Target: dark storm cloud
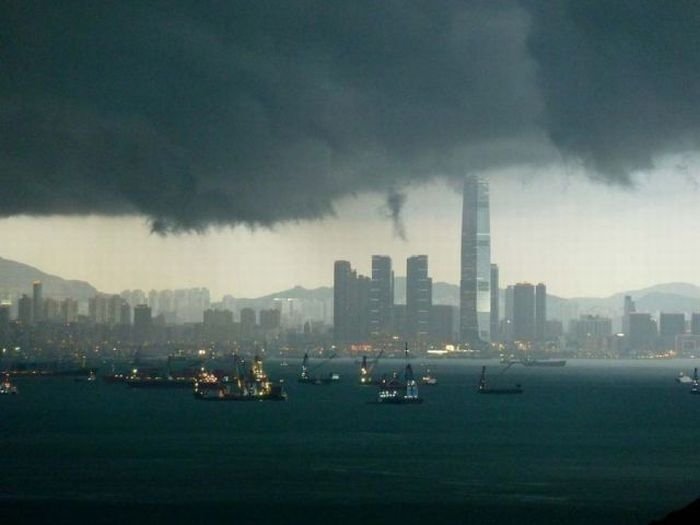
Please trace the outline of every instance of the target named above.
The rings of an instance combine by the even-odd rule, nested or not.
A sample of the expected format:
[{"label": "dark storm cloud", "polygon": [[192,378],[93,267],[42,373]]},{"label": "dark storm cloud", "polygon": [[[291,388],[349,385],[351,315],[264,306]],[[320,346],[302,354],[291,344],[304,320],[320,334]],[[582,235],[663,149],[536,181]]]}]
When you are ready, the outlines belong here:
[{"label": "dark storm cloud", "polygon": [[[697,35],[689,35],[693,20],[679,21],[675,6],[664,16],[659,7],[652,10],[662,28],[655,37],[652,15],[618,35],[615,22],[628,10],[641,17],[633,3],[565,3],[344,1],[166,2],[21,2],[3,2],[0,30],[0,214],[139,214],[149,217],[155,231],[201,230],[216,224],[269,225],[279,221],[313,218],[332,213],[334,200],[348,194],[374,190],[400,196],[405,184],[435,176],[460,177],[466,173],[521,163],[542,163],[552,160],[547,134],[561,150],[606,173],[616,175],[649,163],[652,154],[670,148],[679,137],[693,142],[697,113],[686,94],[697,95],[698,83],[679,89],[696,78]],[[387,203],[398,220],[401,202]],[[660,78],[649,77],[656,65],[666,74]],[[612,19],[603,15],[603,5],[610,7]]]},{"label": "dark storm cloud", "polygon": [[155,231],[196,230],[215,224],[263,224],[316,217],[331,213],[333,199],[355,192],[400,188],[414,179],[438,175],[457,175],[495,165],[539,156],[522,142],[538,139],[532,125],[536,105],[531,67],[525,54],[526,18],[520,7],[506,3],[476,2],[280,2],[165,3],[161,9],[151,2],[75,3],[6,2],[1,19],[2,51],[0,91],[0,214],[143,214],[150,217]]},{"label": "dark storm cloud", "polygon": [[528,47],[537,63],[538,77],[546,107],[545,125],[554,144],[566,154],[580,160],[592,171],[610,180],[626,183],[631,171],[651,168],[655,157],[661,154],[697,150],[700,137],[700,1],[610,0],[553,0],[545,2],[524,2],[533,18]]}]

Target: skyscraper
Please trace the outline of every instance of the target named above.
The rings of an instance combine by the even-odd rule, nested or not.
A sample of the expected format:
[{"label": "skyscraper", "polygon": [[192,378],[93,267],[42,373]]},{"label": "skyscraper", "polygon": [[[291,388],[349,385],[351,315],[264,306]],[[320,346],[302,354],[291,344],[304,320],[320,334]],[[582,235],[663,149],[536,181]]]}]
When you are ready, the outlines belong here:
[{"label": "skyscraper", "polygon": [[351,341],[352,323],[351,311],[352,311],[352,294],[355,277],[355,273],[352,269],[350,262],[341,260],[334,262],[334,297],[333,310],[334,338],[337,343],[342,343]]},{"label": "skyscraper", "polygon": [[491,290],[490,293],[490,335],[491,341],[495,341],[500,340],[499,327],[500,320],[499,303],[499,270],[497,264],[491,264],[490,281]]},{"label": "skyscraper", "polygon": [[535,289],[535,341],[542,342],[546,340],[546,323],[547,319],[546,306],[546,285],[540,282]]},{"label": "skyscraper", "polygon": [[369,277],[358,275],[348,261],[334,261],[334,301],[333,308],[334,338],[337,344],[357,342],[366,340],[368,333],[369,295],[371,286]]},{"label": "skyscraper", "polygon": [[135,340],[140,343],[148,341],[152,333],[153,328],[152,309],[147,305],[141,304],[135,306],[133,311],[134,315],[133,332]]},{"label": "skyscraper", "polygon": [[43,321],[43,302],[42,285],[41,281],[33,281],[33,293],[32,310],[33,322],[35,323]]},{"label": "skyscraper", "polygon": [[534,341],[535,331],[535,298],[533,285],[529,283],[517,283],[513,289],[513,321],[512,325],[513,339],[517,341],[530,342]]},{"label": "skyscraper", "polygon": [[18,320],[22,325],[27,326],[32,325],[33,311],[33,302],[31,298],[25,294],[23,294],[18,301]]},{"label": "skyscraper", "polygon": [[372,273],[370,289],[369,306],[369,325],[370,335],[375,338],[390,334],[391,328],[392,314],[394,303],[394,277],[391,262],[391,258],[387,256],[372,255]]},{"label": "skyscraper", "polygon": [[489,191],[488,182],[474,177],[467,177],[464,182],[461,251],[460,304],[460,338],[462,342],[478,345],[490,340],[490,259]]},{"label": "skyscraper", "polygon": [[406,303],[406,322],[407,334],[412,340],[426,341],[430,331],[432,299],[432,281],[428,276],[428,255],[418,255],[407,258]]}]

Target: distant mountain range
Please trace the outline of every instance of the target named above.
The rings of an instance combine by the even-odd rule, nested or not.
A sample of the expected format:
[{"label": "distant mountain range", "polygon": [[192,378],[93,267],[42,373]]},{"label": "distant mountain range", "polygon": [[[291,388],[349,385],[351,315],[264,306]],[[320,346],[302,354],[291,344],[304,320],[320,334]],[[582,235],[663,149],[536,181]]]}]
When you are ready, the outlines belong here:
[{"label": "distant mountain range", "polygon": [[[667,283],[615,294],[608,297],[588,297],[564,298],[548,294],[548,318],[566,321],[584,314],[595,314],[615,318],[622,316],[624,296],[631,295],[636,304],[637,311],[653,313],[662,312],[673,313],[700,312],[700,287],[687,283]],[[22,263],[0,258],[0,299],[8,297],[17,297],[23,293],[31,294],[33,280],[40,280],[43,284],[43,293],[45,297],[63,298],[71,297],[84,301],[98,293],[95,287],[84,281],[66,280],[43,272],[36,268]],[[292,298],[310,302],[331,303],[333,296],[333,287],[323,287],[308,289],[298,286],[287,290],[255,298],[232,298],[237,308],[249,307],[257,309],[272,307],[276,298]],[[434,282],[433,287],[433,303],[459,306],[459,286],[443,282]],[[395,300],[397,304],[405,303],[406,277],[396,277],[395,282]],[[501,309],[504,304],[504,293],[501,289]]]},{"label": "distant mountain range", "polygon": [[84,302],[98,292],[94,287],[85,281],[71,280],[66,280],[60,277],[45,273],[34,267],[7,259],[0,258],[0,299],[19,296],[26,294],[32,296],[32,282],[37,280],[42,282],[42,292],[44,296],[59,299],[71,297]]}]

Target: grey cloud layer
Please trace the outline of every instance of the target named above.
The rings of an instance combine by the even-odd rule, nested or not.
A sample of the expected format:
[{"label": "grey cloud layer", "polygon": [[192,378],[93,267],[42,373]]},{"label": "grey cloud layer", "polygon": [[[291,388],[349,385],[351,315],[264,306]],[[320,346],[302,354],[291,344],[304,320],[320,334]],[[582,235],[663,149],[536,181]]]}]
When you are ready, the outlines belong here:
[{"label": "grey cloud layer", "polygon": [[[434,176],[460,177],[467,173],[500,166],[551,161],[554,155],[548,137],[565,155],[580,159],[606,177],[624,177],[632,168],[649,165],[653,154],[695,145],[699,118],[690,101],[698,88],[698,47],[683,48],[696,40],[698,7],[677,3],[662,16],[637,2],[606,9],[610,3],[406,2],[258,2],[208,3],[119,2],[108,7],[98,2],[72,7],[55,3],[9,2],[0,21],[2,52],[0,84],[0,214],[143,214],[157,231],[199,230],[215,224],[263,224],[318,217],[331,213],[335,198],[369,189],[387,193],[390,216],[396,220],[403,201],[397,187]],[[652,29],[659,23],[663,26],[657,37]]]}]

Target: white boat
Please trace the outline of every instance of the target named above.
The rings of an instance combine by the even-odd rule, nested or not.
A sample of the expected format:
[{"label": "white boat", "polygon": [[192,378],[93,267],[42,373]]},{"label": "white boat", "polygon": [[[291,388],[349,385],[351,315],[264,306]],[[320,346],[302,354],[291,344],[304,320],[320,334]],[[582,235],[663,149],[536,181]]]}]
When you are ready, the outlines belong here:
[{"label": "white boat", "polygon": [[676,378],[676,382],[684,384],[688,384],[693,382],[693,378],[689,376],[684,373],[685,372],[680,372],[678,376]]}]

